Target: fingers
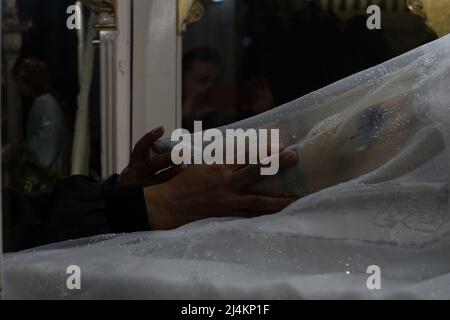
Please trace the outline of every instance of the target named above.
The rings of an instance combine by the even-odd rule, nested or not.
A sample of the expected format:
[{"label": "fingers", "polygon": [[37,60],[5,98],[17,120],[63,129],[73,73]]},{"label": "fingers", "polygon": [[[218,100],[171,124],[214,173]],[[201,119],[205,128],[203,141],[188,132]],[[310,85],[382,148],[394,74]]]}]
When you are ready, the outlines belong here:
[{"label": "fingers", "polygon": [[180,173],[185,169],[185,166],[175,166],[173,167],[168,169],[158,174],[152,178],[154,182],[154,184],[160,184],[165,182],[171,179],[176,176]]},{"label": "fingers", "polygon": [[[282,153],[286,148],[284,144],[280,144],[276,150],[275,146],[271,144],[270,144],[268,145],[267,146],[267,157],[268,157]],[[239,170],[244,168],[248,166],[250,162],[250,158],[251,158],[248,152],[245,155],[245,163],[247,164],[237,164],[231,165],[231,168],[233,168],[233,170]],[[233,159],[237,162],[238,155],[235,155]],[[261,155],[257,154],[256,157],[261,157]]]},{"label": "fingers", "polygon": [[147,160],[146,162],[147,170],[146,175],[153,174],[154,174],[160,171],[168,168],[174,165],[173,164],[171,157],[171,152],[169,152],[164,154],[156,156]]},{"label": "fingers", "polygon": [[232,179],[234,184],[239,189],[246,187],[262,179],[261,170],[261,166],[262,165],[258,164],[256,165],[252,165],[246,166],[235,172]]},{"label": "fingers", "polygon": [[[236,196],[218,205],[217,210],[213,210],[214,214],[213,217],[231,217],[250,218],[277,213],[281,211],[291,204],[298,200],[297,198],[268,197],[253,195],[247,195],[243,196]],[[211,217],[211,213],[210,211],[206,217]]]},{"label": "fingers", "polygon": [[280,170],[283,169],[290,167],[296,164],[298,160],[298,154],[294,151],[285,151],[280,154]]},{"label": "fingers", "polygon": [[184,170],[184,166],[177,166],[168,169],[156,175],[150,175],[147,177],[140,178],[133,181],[132,185],[137,186],[143,187],[147,187],[160,184],[168,181],[180,173]]},{"label": "fingers", "polygon": [[166,154],[156,156],[151,158],[144,162],[140,162],[133,167],[132,173],[134,178],[145,181],[149,179],[154,179],[154,175],[159,172],[169,168],[173,166],[171,158],[171,153],[164,153]]},{"label": "fingers", "polygon": [[[243,168],[239,170],[234,172],[233,177],[233,182],[237,184],[237,187],[244,188],[257,182],[265,177],[261,173],[262,164],[256,165],[250,165]],[[289,167],[293,165],[297,162],[298,158],[297,153],[293,151],[283,151],[279,156],[279,161],[280,170]]]},{"label": "fingers", "polygon": [[159,144],[154,143],[151,147],[153,152],[156,154],[160,155],[166,151],[168,150],[163,150]]},{"label": "fingers", "polygon": [[163,127],[160,127],[153,130],[144,136],[136,145],[132,153],[132,161],[137,161],[141,160],[144,161],[147,159],[149,152],[151,149],[154,143],[158,140],[164,135],[165,131]]}]

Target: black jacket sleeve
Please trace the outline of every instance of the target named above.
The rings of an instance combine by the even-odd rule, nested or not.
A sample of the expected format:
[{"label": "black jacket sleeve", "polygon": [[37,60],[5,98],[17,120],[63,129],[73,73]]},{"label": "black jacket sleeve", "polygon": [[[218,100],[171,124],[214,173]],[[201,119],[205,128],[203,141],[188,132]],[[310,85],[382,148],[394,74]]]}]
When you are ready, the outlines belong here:
[{"label": "black jacket sleeve", "polygon": [[149,229],[142,187],[128,187],[122,188],[114,187],[115,176],[104,183],[99,183],[83,176],[74,176],[59,180],[51,192],[45,193],[23,194],[8,188],[3,189],[3,216],[4,252],[14,252],[51,243],[109,233],[118,233],[144,231]]}]

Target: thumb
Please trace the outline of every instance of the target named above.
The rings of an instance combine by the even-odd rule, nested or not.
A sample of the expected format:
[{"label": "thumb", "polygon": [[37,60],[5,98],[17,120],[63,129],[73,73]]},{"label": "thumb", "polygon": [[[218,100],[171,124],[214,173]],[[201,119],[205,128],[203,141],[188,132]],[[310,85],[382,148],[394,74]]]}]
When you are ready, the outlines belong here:
[{"label": "thumb", "polygon": [[134,149],[131,156],[131,161],[134,162],[139,161],[143,161],[147,160],[148,154],[152,147],[154,143],[158,140],[164,135],[165,131],[163,127],[159,127],[146,134],[144,137],[139,140]]}]

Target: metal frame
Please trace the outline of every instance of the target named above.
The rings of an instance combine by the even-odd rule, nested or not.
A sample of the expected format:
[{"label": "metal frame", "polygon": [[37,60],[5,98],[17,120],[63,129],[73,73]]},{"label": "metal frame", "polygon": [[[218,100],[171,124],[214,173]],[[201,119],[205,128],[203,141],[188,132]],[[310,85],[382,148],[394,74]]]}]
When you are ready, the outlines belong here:
[{"label": "metal frame", "polygon": [[[2,195],[0,192],[0,300],[2,299],[3,295],[3,290],[2,286],[3,282],[2,264],[3,248],[3,228],[2,224],[3,220],[3,210]],[[0,1],[0,61],[2,57],[2,45],[1,47],[2,41],[2,1]],[[2,175],[1,165],[0,168],[0,185],[2,185]],[[2,97],[1,85],[0,87],[0,109],[1,107],[1,95]],[[1,129],[0,131],[0,142],[1,140]],[[0,123],[1,121],[1,112],[0,114]]]},{"label": "metal frame", "polygon": [[131,116],[131,25],[132,21],[131,14],[132,1],[94,0],[83,0],[84,4],[88,7],[98,16],[95,28],[99,30],[99,39],[98,44],[100,56],[100,74],[101,148],[102,176],[105,177],[121,171],[127,166],[131,151],[131,126],[130,122]]},{"label": "metal frame", "polygon": [[117,162],[115,156],[117,153],[117,124],[116,93],[117,89],[116,70],[116,52],[117,32],[112,30],[101,30],[99,43],[100,57],[100,78],[101,124],[101,148],[102,170],[102,176],[105,177],[117,172]]},{"label": "metal frame", "polygon": [[116,162],[114,170],[118,172],[122,171],[128,164],[132,148],[131,141],[131,124],[132,102],[132,22],[133,24],[132,14],[133,0],[126,1],[117,1],[117,18],[119,23],[118,28],[116,47],[116,83],[117,87],[116,102],[116,109],[115,113],[116,117],[116,136],[115,140],[116,152],[115,156]]},{"label": "metal frame", "polygon": [[137,142],[140,138],[152,129],[160,126],[164,126],[168,134],[181,125],[181,76],[181,57],[180,53],[181,47],[181,37],[177,35],[178,16],[177,11],[178,0],[134,0],[134,7],[133,14],[134,20],[133,27],[135,31],[133,35],[133,88],[132,133],[133,143]]}]

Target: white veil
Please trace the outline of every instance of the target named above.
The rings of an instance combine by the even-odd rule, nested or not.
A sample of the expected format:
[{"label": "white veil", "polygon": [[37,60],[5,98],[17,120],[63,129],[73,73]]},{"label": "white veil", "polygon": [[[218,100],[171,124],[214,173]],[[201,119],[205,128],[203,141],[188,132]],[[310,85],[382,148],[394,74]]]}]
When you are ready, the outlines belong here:
[{"label": "white veil", "polygon": [[[230,298],[450,298],[450,217],[448,205],[450,102],[450,35],[385,63],[352,76],[260,116],[231,125],[226,128],[280,128],[282,143],[299,151],[300,161],[297,166],[256,186],[255,190],[270,194],[302,194],[306,187],[309,194],[279,214],[247,220],[237,219],[212,219],[191,224],[174,231],[105,236],[62,243],[6,256],[4,274],[6,298]],[[82,291],[70,292],[63,287],[66,277],[65,270],[69,264],[79,264],[86,278]],[[380,267],[381,290],[370,290],[367,284],[369,266]],[[307,152],[313,157],[320,155],[314,168],[307,163]],[[336,168],[346,168],[345,174],[336,174]]]}]

